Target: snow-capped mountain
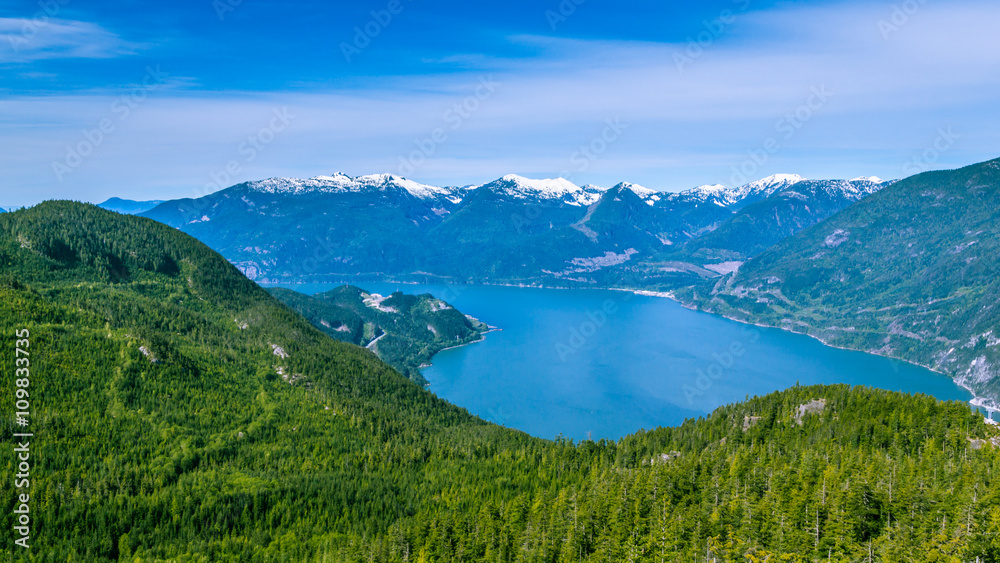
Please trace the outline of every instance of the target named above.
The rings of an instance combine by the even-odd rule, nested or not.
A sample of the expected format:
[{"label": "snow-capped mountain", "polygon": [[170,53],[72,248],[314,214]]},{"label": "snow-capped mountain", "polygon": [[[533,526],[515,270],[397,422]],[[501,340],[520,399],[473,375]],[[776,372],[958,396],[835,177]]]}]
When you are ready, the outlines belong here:
[{"label": "snow-capped mountain", "polygon": [[756,181],[732,188],[718,184],[701,186],[679,193],[676,197],[683,199],[711,203],[728,208],[741,207],[762,199],[804,180],[801,176],[793,174],[777,174]]},{"label": "snow-capped mountain", "polygon": [[549,179],[531,179],[513,174],[509,174],[486,184],[465,188],[469,191],[480,189],[484,189],[513,198],[520,199],[560,200],[569,205],[578,206],[587,206],[596,202],[605,190],[592,186],[580,187],[563,178]]},{"label": "snow-capped mountain", "polygon": [[353,177],[339,173],[329,176],[319,176],[308,179],[282,178],[273,178],[247,183],[246,187],[251,190],[262,193],[274,194],[337,193],[375,191],[396,188],[403,189],[415,197],[423,199],[452,196],[458,189],[432,186],[416,182],[390,174],[376,174]]},{"label": "snow-capped mountain", "polygon": [[891,184],[875,178],[860,178],[852,180],[807,180],[797,176],[783,175],[769,177],[726,193],[731,202],[727,208],[734,212],[731,219],[712,231],[690,242],[685,249],[688,254],[715,258],[722,262],[737,264],[761,252],[779,241],[821,221],[867,196]]},{"label": "snow-capped mountain", "polygon": [[628,182],[622,182],[614,187],[618,189],[626,189],[631,191],[648,205],[652,206],[668,195],[663,192],[647,188],[640,185]]},{"label": "snow-capped mountain", "polygon": [[728,194],[734,203],[744,201],[749,198],[754,198],[761,199],[805,180],[802,176],[795,174],[776,174],[748,183],[733,190]]},{"label": "snow-capped mountain", "polygon": [[[296,195],[311,194],[362,193],[400,189],[419,199],[428,200],[447,199],[452,204],[459,204],[471,191],[484,189],[511,199],[557,201],[573,206],[586,207],[595,203],[610,189],[593,185],[579,186],[563,178],[547,179],[533,179],[514,174],[509,174],[488,183],[461,187],[441,187],[424,184],[391,174],[375,174],[352,177],[339,172],[333,175],[302,179],[277,177],[243,184],[245,189],[259,193]],[[708,203],[735,210],[766,198],[807,180],[797,174],[776,174],[741,186],[730,188],[719,184],[702,186],[676,193],[657,191],[631,182],[622,182],[614,187],[630,190],[650,206],[654,206],[661,201],[680,203]],[[828,194],[862,197],[880,189],[889,183],[875,177],[861,177],[850,180],[828,180]]]},{"label": "snow-capped mountain", "polygon": [[680,201],[688,201],[702,203],[711,203],[723,207],[728,206],[731,198],[729,188],[720,184],[713,185],[705,185],[674,194],[670,194],[670,198]]},{"label": "snow-capped mountain", "polygon": [[[737,187],[731,188],[719,184],[702,186],[666,196],[672,200],[711,203],[734,210],[734,211],[793,188],[800,183],[816,183],[827,196],[844,198],[855,200],[875,192],[892,183],[876,177],[861,177],[850,180],[822,180],[812,181],[795,174],[776,174]],[[818,186],[810,185],[810,191]]]}]

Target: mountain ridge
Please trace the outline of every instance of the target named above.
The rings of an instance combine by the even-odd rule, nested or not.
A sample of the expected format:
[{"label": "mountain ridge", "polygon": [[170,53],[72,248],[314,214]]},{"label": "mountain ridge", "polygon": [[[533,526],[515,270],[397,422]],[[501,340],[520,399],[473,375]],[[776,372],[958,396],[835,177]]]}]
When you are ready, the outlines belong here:
[{"label": "mountain ridge", "polygon": [[[237,186],[245,186],[249,189],[267,193],[305,194],[311,192],[335,193],[399,187],[405,189],[416,197],[437,197],[443,195],[460,195],[484,187],[514,195],[538,195],[544,197],[562,197],[568,194],[599,194],[618,187],[627,187],[642,197],[656,194],[663,198],[699,198],[703,201],[713,200],[724,207],[737,204],[747,197],[761,197],[806,179],[796,174],[775,174],[740,186],[730,187],[721,184],[700,186],[678,191],[652,189],[632,182],[623,181],[610,187],[604,187],[591,184],[579,186],[563,178],[535,179],[513,174],[508,174],[489,182],[460,186],[435,186],[418,182],[390,173],[376,173],[351,177],[339,171],[331,175],[322,175],[309,178],[274,177],[237,184],[219,191],[231,189]],[[143,204],[155,202],[137,202],[112,198],[100,205],[122,202]],[[845,182],[865,181],[884,182],[876,177],[859,177]],[[163,199],[154,203],[164,203]]]},{"label": "mountain ridge", "polygon": [[735,318],[810,334],[830,344],[911,361],[949,375],[996,408],[1000,403],[1000,315],[997,309],[1000,275],[995,258],[1000,251],[1000,158],[950,171],[927,172],[902,180],[815,225],[785,239],[745,263],[737,273],[676,293],[687,304]]},{"label": "mountain ridge", "polygon": [[101,208],[125,214],[136,215],[152,209],[166,200],[157,200],[139,201],[127,199],[123,199],[118,197],[112,197],[97,205]]}]

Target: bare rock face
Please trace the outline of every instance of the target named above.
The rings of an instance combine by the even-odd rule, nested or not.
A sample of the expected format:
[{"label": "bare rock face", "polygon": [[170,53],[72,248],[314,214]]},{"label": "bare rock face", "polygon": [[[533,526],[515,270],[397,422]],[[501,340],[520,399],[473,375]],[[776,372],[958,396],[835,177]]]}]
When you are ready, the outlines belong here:
[{"label": "bare rock face", "polygon": [[803,423],[803,418],[808,414],[819,414],[823,413],[826,407],[826,399],[819,399],[799,406],[796,412],[795,421],[801,426]]}]

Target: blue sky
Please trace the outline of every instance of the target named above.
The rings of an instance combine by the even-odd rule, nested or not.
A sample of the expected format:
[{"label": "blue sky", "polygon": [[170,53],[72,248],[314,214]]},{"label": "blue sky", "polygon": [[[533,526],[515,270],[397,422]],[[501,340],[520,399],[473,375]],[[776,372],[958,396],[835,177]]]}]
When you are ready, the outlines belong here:
[{"label": "blue sky", "polygon": [[438,185],[481,183],[509,173],[605,185],[628,181],[674,192],[707,183],[735,184],[783,171],[815,178],[902,177],[922,170],[955,167],[1000,156],[1000,33],[1000,8],[995,2],[923,0],[856,2],[729,0],[706,2],[575,0],[480,2],[401,0],[290,3],[261,0],[84,3],[75,0],[5,3],[0,9],[0,164],[3,173],[0,206],[28,205],[56,197],[98,202],[114,195],[138,200],[194,197],[242,181],[274,176],[308,177],[340,171],[352,175],[387,172]]}]

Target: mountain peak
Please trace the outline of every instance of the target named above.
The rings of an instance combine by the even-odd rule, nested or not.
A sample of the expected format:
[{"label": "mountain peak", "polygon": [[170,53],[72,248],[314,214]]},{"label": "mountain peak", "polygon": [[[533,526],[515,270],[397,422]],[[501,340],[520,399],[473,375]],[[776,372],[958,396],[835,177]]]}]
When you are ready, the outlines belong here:
[{"label": "mountain peak", "polygon": [[620,193],[625,190],[630,191],[638,197],[648,205],[653,206],[665,195],[660,192],[637,184],[627,182],[621,182],[609,190],[602,190],[608,192],[616,191]]},{"label": "mountain peak", "polygon": [[701,202],[710,202],[720,206],[725,207],[734,201],[730,190],[722,184],[715,184],[713,185],[703,185],[681,192],[677,195],[694,199]]},{"label": "mountain peak", "polygon": [[706,203],[710,202],[723,207],[730,207],[745,201],[749,198],[759,199],[770,195],[781,189],[805,180],[802,176],[791,174],[775,174],[735,188],[729,188],[720,184],[704,185],[681,192],[676,197],[692,199]]},{"label": "mountain peak", "polygon": [[492,182],[478,186],[474,186],[470,189],[486,188],[494,192],[518,199],[537,198],[551,200],[562,200],[568,204],[577,206],[584,205],[589,205],[597,201],[604,190],[600,188],[582,188],[563,178],[547,179],[532,179],[514,174],[508,174]]},{"label": "mountain peak", "polygon": [[882,183],[885,181],[880,178],[876,176],[870,176],[866,177],[862,176],[863,177],[859,177],[851,179],[850,182],[863,182],[878,183]]},{"label": "mountain peak", "polygon": [[547,179],[531,179],[515,174],[509,174],[502,177],[499,181],[501,181],[515,184],[519,188],[543,192],[556,192],[563,193],[580,191],[580,187],[563,178]]},{"label": "mountain peak", "polygon": [[630,190],[640,197],[650,196],[658,193],[657,191],[640,185],[628,182],[622,182],[614,187],[621,189],[626,189]]},{"label": "mountain peak", "polygon": [[772,195],[781,189],[806,180],[802,176],[795,174],[774,174],[736,188],[727,193],[727,204],[731,204],[751,198],[756,199],[763,198]]},{"label": "mountain peak", "polygon": [[332,175],[328,176],[317,176],[313,179],[324,181],[339,182],[348,182],[353,179],[348,175],[338,171]]},{"label": "mountain peak", "polygon": [[718,184],[713,185],[705,185],[699,186],[690,190],[689,189],[689,193],[694,193],[710,195],[714,195],[721,194],[727,191],[727,189],[724,185]]},{"label": "mountain peak", "polygon": [[761,179],[754,183],[769,185],[785,183],[795,183],[806,180],[805,178],[796,174],[775,174]]}]

